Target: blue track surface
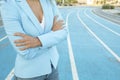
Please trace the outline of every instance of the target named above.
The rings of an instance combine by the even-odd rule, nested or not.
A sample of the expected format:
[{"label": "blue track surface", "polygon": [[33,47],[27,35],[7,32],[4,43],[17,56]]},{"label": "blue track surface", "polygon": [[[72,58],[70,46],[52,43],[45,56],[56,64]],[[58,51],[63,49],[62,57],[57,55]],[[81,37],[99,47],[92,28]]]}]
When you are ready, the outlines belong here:
[{"label": "blue track surface", "polygon": [[[77,75],[78,73],[79,80],[120,80],[120,62],[95,38],[85,27],[85,26],[79,19],[80,18],[86,25],[88,27],[107,45],[112,51],[119,56],[120,56],[120,35],[119,37],[120,31],[120,25],[116,24],[98,16],[93,13],[92,10],[95,8],[79,7],[75,7],[71,8],[61,8],[60,10],[62,14],[64,19],[66,19],[67,15],[71,12],[71,13],[68,19],[68,24],[69,28],[70,38],[72,46],[74,58],[75,58],[75,66],[77,70]],[[4,80],[13,68],[16,54],[14,50],[12,48],[7,38],[0,42],[0,80]],[[69,56],[69,52],[67,40],[57,46],[60,55],[59,68],[59,74],[60,80],[73,80],[73,77],[75,73],[72,73],[71,64]],[[5,32],[3,28],[0,28],[0,39],[1,39],[6,36]],[[117,36],[114,32],[118,33],[118,35]],[[79,15],[79,18],[78,17],[77,15]],[[109,27],[109,31],[108,29]]]}]

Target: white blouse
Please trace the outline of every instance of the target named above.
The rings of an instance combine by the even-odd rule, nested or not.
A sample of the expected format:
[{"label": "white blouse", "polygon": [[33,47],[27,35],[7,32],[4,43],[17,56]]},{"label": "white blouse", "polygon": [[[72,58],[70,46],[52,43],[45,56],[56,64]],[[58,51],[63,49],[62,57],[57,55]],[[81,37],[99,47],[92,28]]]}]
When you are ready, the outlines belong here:
[{"label": "white blouse", "polygon": [[42,22],[40,24],[43,29],[45,28],[45,17],[43,16]]}]

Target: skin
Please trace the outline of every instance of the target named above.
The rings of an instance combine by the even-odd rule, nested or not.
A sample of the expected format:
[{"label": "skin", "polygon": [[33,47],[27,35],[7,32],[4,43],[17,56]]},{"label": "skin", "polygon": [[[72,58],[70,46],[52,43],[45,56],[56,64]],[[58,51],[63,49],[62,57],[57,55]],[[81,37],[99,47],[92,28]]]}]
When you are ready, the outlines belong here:
[{"label": "skin", "polygon": [[[23,47],[18,49],[22,51],[27,49],[29,48],[32,48],[40,46],[42,46],[42,44],[40,40],[36,37],[34,37],[18,32],[17,31],[14,35],[14,36],[18,36],[22,37],[22,39],[16,40],[15,39],[14,44],[18,47],[22,46]],[[39,4],[39,0],[27,0],[28,3],[33,12],[38,19],[40,23],[42,21],[43,13],[43,11],[40,2]],[[53,20],[52,32],[53,31],[55,31],[63,29],[64,21],[62,20],[58,20],[58,16],[55,16]]]}]

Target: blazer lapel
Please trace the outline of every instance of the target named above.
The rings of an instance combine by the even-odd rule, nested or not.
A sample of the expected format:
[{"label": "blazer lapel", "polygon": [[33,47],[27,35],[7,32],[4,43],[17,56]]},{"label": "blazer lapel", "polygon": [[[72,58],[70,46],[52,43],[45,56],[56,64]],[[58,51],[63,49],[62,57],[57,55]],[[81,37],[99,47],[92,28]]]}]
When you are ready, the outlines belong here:
[{"label": "blazer lapel", "polygon": [[28,17],[35,26],[39,32],[40,34],[44,32],[44,31],[41,26],[38,20],[30,8],[26,1],[27,0],[15,0],[17,1],[20,8],[24,10],[23,11],[28,15]]},{"label": "blazer lapel", "polygon": [[[51,1],[48,0],[38,0],[42,3],[41,4],[43,11],[45,19],[45,26],[44,31],[45,33],[50,31],[53,23],[53,16],[51,7],[49,2]],[[46,6],[46,4],[47,4],[47,5]]]}]

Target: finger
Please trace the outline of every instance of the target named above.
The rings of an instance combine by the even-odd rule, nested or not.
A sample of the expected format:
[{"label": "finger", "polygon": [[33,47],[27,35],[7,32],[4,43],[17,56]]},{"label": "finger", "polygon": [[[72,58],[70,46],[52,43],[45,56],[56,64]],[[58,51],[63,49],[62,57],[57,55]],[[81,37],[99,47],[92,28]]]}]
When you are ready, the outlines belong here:
[{"label": "finger", "polygon": [[60,16],[57,15],[53,18],[56,19]]},{"label": "finger", "polygon": [[64,24],[64,21],[62,20],[57,21],[54,25],[57,25]]},{"label": "finger", "polygon": [[18,50],[23,51],[27,49],[28,48],[23,47],[25,48],[21,48]]},{"label": "finger", "polygon": [[23,43],[27,40],[25,39],[18,39],[20,40],[15,40],[14,43]]},{"label": "finger", "polygon": [[18,36],[25,37],[26,35],[22,33],[17,32],[17,33],[14,34],[14,36]]},{"label": "finger", "polygon": [[26,46],[28,44],[26,43],[16,43],[17,48],[18,47],[22,46]]},{"label": "finger", "polygon": [[64,20],[59,20],[57,21],[55,22],[57,23],[64,23]]},{"label": "finger", "polygon": [[55,25],[58,26],[63,27],[64,24],[65,26],[65,23],[64,22],[60,22]]},{"label": "finger", "polygon": [[66,22],[62,21],[58,23],[64,25],[65,23]]},{"label": "finger", "polygon": [[23,51],[31,47],[29,46],[24,46],[23,48],[19,48],[20,51]]},{"label": "finger", "polygon": [[57,20],[56,23],[60,22],[64,22],[64,20]]},{"label": "finger", "polygon": [[66,23],[61,23],[63,22],[59,23],[55,25],[53,26],[55,26],[57,30],[62,29],[66,26],[64,26],[65,24]]},{"label": "finger", "polygon": [[57,14],[54,18],[54,22],[56,22],[58,18],[58,16]]},{"label": "finger", "polygon": [[58,25],[62,27],[59,28],[61,29],[65,28],[65,23],[62,23]]},{"label": "finger", "polygon": [[59,20],[56,22],[64,22],[64,20]]}]

